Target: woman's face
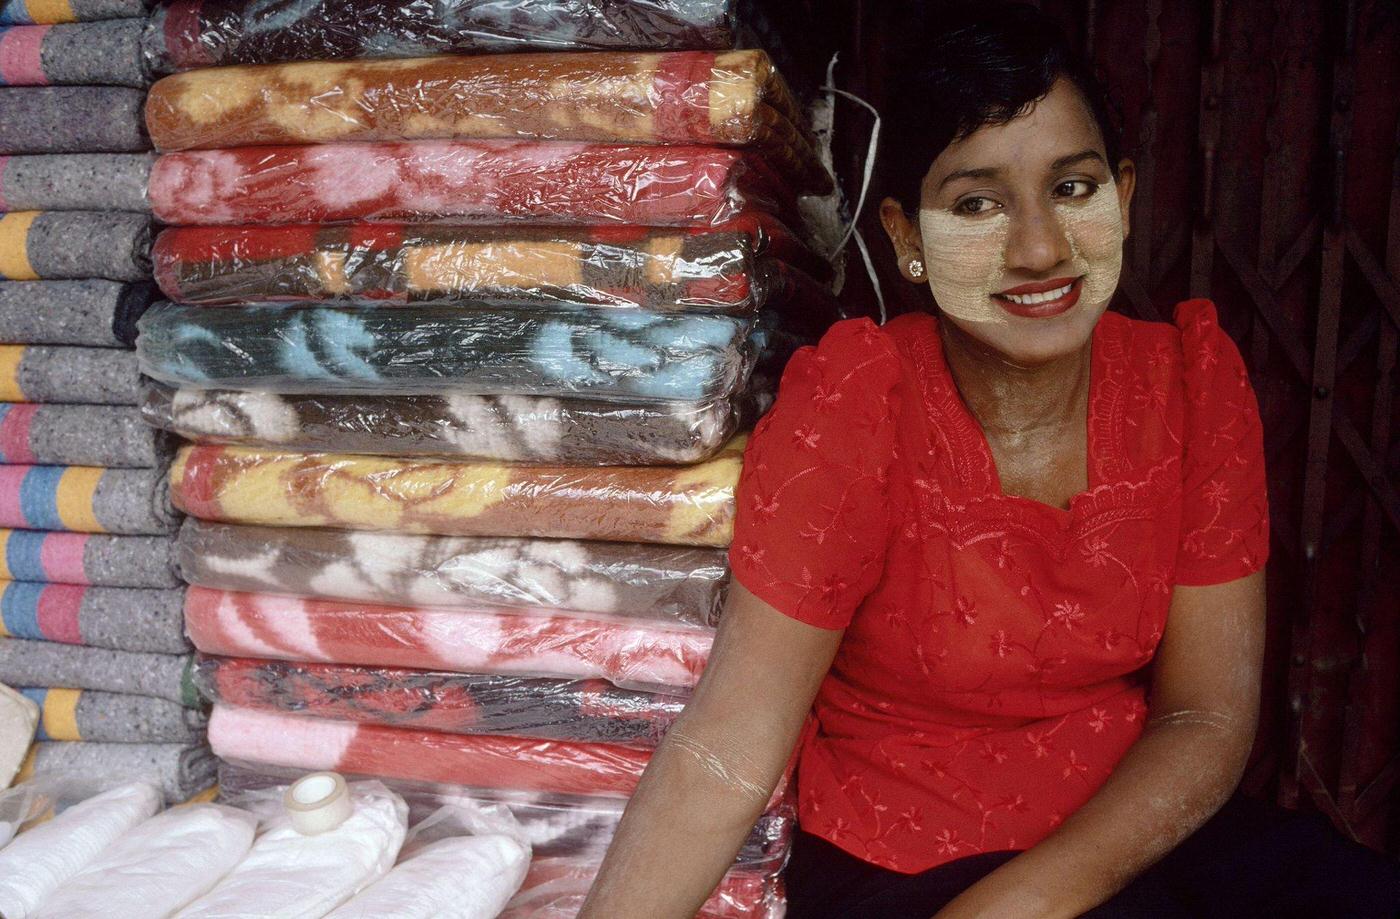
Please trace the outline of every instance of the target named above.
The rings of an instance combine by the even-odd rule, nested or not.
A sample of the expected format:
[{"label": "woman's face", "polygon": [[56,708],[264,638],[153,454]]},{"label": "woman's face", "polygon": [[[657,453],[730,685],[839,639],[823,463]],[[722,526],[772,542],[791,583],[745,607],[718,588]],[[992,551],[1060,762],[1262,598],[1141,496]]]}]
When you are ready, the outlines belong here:
[{"label": "woman's face", "polygon": [[[1028,111],[1005,124],[985,126],[947,147],[933,162],[923,182],[917,225],[911,222],[897,202],[888,198],[880,210],[907,279],[927,282],[945,318],[970,337],[1014,364],[1032,366],[1079,351],[1087,342],[1118,284],[1133,178],[1132,164],[1124,160],[1116,183],[1105,156],[1103,141],[1089,107],[1074,85],[1062,79]],[[915,258],[923,262],[922,276],[909,268]]]}]

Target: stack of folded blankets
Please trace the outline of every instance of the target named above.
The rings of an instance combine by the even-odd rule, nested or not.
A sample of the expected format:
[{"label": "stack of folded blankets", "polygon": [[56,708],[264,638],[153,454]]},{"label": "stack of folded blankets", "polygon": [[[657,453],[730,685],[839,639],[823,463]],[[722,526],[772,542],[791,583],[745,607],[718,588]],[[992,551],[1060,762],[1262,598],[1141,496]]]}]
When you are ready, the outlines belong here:
[{"label": "stack of folded blankets", "polygon": [[[153,213],[168,225],[154,244],[154,275],[166,298],[141,319],[138,346],[146,420],[186,439],[169,472],[173,503],[188,516],[177,541],[178,565],[188,583],[184,624],[200,655],[195,682],[215,704],[208,731],[226,789],[272,783],[286,769],[328,769],[384,779],[416,795],[466,794],[509,804],[535,836],[532,875],[507,915],[571,916],[578,909],[630,792],[704,666],[723,599],[743,432],[766,406],[785,357],[837,318],[826,261],[803,241],[797,198],[833,190],[797,103],[764,51],[730,50],[743,32],[732,0],[405,4],[322,0],[268,18],[257,0],[176,0],[154,12],[145,50],[156,69],[176,72],[153,85],[145,117],[159,156],[149,177]],[[776,915],[793,815],[786,782],[702,915],[737,919]]]},{"label": "stack of folded blankets", "polygon": [[205,715],[188,676],[192,659],[181,619],[184,589],[173,568],[174,515],[164,486],[170,439],[142,423],[135,343],[137,319],[157,295],[151,276],[152,223],[146,183],[153,160],[141,116],[149,73],[140,51],[146,10],[135,0],[7,0],[0,13],[0,286],[0,580],[0,678],[40,703],[43,723],[28,766],[34,773],[80,773],[109,783],[132,779],[158,780],[171,800],[183,799],[215,782],[215,762],[205,743]]}]

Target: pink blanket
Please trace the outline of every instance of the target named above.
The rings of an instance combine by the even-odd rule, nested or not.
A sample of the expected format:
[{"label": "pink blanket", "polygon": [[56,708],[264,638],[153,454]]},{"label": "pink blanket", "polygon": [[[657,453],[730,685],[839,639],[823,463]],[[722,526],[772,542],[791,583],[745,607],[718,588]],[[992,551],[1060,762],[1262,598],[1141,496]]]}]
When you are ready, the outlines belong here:
[{"label": "pink blanket", "polygon": [[623,687],[643,689],[691,688],[699,678],[713,641],[710,631],[635,620],[594,620],[557,615],[383,606],[341,601],[314,600],[190,587],[185,600],[186,630],[199,651],[216,655],[570,679],[606,679]]}]

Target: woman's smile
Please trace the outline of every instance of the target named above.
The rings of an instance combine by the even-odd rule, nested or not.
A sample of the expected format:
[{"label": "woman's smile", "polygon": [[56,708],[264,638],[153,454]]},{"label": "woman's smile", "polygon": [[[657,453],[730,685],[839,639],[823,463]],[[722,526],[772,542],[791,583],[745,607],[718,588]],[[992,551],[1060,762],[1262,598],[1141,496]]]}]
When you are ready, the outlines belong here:
[{"label": "woman's smile", "polygon": [[1025,284],[993,294],[991,298],[1010,314],[1027,318],[1047,318],[1059,315],[1069,310],[1078,302],[1083,287],[1084,275],[1074,278],[1059,278]]}]

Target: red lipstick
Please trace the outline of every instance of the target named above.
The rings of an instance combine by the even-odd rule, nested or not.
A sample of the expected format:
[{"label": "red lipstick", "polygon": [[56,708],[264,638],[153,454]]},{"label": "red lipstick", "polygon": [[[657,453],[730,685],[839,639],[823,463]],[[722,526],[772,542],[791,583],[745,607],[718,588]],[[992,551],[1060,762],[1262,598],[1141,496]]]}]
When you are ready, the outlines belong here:
[{"label": "red lipstick", "polygon": [[[1059,278],[1025,284],[996,293],[993,297],[1001,307],[1011,314],[1028,318],[1047,318],[1059,315],[1071,309],[1079,300],[1084,280],[1082,276],[1078,278]],[[1046,294],[1054,294],[1059,291],[1064,292],[1047,299]]]}]

